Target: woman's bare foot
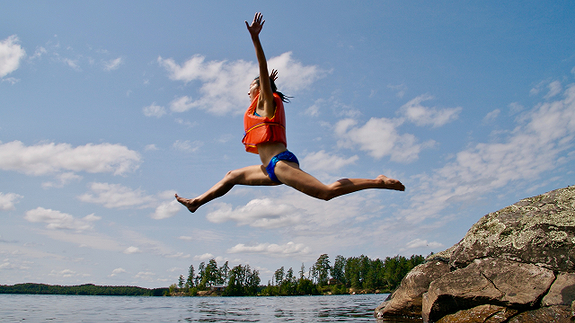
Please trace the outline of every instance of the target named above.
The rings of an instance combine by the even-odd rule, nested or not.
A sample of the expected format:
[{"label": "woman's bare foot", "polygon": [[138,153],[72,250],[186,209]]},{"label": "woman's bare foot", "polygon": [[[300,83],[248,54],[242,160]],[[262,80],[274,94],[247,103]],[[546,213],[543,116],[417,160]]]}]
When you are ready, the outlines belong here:
[{"label": "woman's bare foot", "polygon": [[188,210],[192,213],[194,213],[200,206],[196,199],[188,199],[180,197],[176,194],[175,195],[176,200],[188,208]]},{"label": "woman's bare foot", "polygon": [[405,191],[405,186],[399,181],[395,179],[389,178],[383,175],[379,175],[376,179],[381,181],[383,185],[382,187],[388,189],[396,190],[401,191]]}]

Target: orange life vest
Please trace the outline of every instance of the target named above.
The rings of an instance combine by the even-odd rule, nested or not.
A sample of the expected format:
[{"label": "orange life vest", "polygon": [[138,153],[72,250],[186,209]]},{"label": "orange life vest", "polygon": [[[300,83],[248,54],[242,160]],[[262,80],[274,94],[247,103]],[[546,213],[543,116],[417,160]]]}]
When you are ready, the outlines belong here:
[{"label": "orange life vest", "polygon": [[270,118],[258,116],[254,114],[256,109],[259,97],[259,93],[251,103],[244,116],[244,124],[245,134],[242,141],[247,152],[258,153],[257,145],[262,143],[271,142],[280,142],[287,146],[286,130],[285,129],[286,121],[283,103],[280,97],[275,92],[273,95],[276,107],[274,115]]}]

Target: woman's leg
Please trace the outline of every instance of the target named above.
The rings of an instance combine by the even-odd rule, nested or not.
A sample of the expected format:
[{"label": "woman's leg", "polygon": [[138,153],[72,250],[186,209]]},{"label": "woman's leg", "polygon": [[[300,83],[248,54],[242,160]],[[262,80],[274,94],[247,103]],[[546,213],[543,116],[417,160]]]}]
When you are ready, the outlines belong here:
[{"label": "woman's leg", "polygon": [[191,199],[182,198],[176,194],[175,196],[178,201],[188,208],[189,211],[193,213],[201,206],[212,200],[224,195],[232,189],[236,185],[266,186],[279,185],[279,183],[273,182],[268,176],[264,166],[260,165],[255,165],[227,172],[222,180],[221,180],[203,194],[195,198]]},{"label": "woman's leg", "polygon": [[281,161],[276,164],[275,173],[278,178],[281,182],[298,190],[306,194],[326,201],[339,196],[365,189],[374,188],[404,191],[405,189],[404,185],[397,180],[389,178],[383,175],[378,176],[376,179],[341,179],[329,185],[324,184],[311,175],[301,170],[297,164],[291,162]]}]

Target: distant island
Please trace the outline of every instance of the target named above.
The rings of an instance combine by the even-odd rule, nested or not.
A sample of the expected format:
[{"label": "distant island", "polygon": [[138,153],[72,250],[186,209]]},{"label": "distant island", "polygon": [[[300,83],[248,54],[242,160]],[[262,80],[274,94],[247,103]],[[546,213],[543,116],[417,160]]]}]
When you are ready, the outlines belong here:
[{"label": "distant island", "polygon": [[92,284],[87,284],[72,286],[67,286],[27,283],[22,284],[8,285],[0,285],[0,294],[48,294],[71,295],[95,295],[118,296],[164,296],[168,294],[169,290],[168,288],[160,288],[150,289],[132,286],[99,286]]}]

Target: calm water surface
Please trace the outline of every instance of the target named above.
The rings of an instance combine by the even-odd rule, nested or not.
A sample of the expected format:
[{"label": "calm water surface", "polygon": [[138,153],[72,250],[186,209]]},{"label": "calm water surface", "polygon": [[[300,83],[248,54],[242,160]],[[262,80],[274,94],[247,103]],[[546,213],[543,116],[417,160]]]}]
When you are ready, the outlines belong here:
[{"label": "calm water surface", "polygon": [[386,298],[388,294],[370,295],[272,297],[144,297],[98,296],[44,295],[14,295],[0,294],[0,322],[203,322],[378,322],[373,316],[374,309]]}]

